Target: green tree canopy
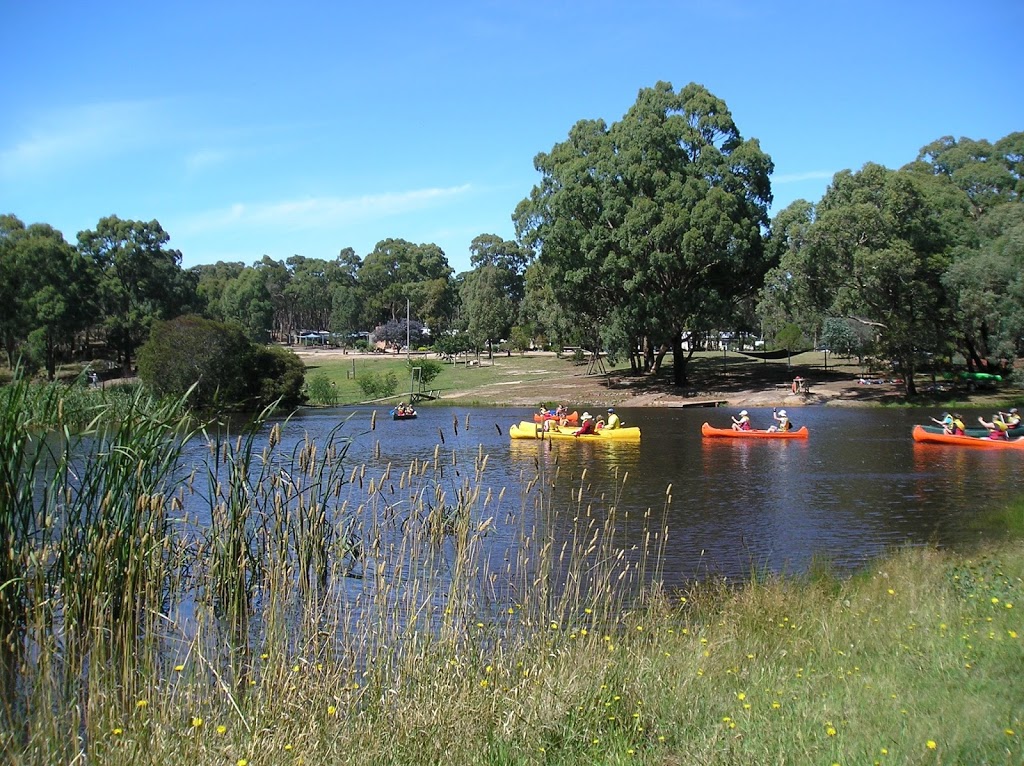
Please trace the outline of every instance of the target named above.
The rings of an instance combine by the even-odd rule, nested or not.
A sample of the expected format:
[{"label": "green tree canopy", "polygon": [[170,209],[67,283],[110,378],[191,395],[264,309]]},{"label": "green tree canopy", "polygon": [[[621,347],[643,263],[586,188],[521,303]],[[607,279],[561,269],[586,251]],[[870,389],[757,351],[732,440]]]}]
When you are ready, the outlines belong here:
[{"label": "green tree canopy", "polygon": [[609,128],[602,120],[580,121],[570,132],[568,140],[534,159],[543,180],[517,208],[515,217],[520,240],[538,251],[551,276],[556,299],[586,327],[604,328],[617,312],[615,335],[634,347],[644,336],[674,351],[676,384],[686,383],[682,334],[731,321],[738,300],[758,289],[768,266],[761,235],[768,224],[772,162],[754,139],[743,139],[724,102],[693,82],[677,94],[669,83],[659,82],[654,88],[644,89],[622,120]]},{"label": "green tree canopy", "polygon": [[843,171],[836,176],[816,210],[815,222],[808,228],[804,245],[783,258],[782,267],[797,282],[803,283],[807,295],[822,315],[851,318],[875,330],[877,351],[900,366],[908,394],[915,394],[914,374],[921,352],[938,348],[949,327],[948,301],[940,280],[950,261],[950,244],[943,232],[940,214],[917,173],[891,170],[870,163],[858,172]]},{"label": "green tree canopy", "polygon": [[95,230],[86,230],[78,234],[79,250],[93,261],[99,272],[98,299],[108,343],[117,349],[126,373],[130,372],[136,349],[144,342],[154,321],[174,317],[195,302],[194,284],[180,268],[181,252],[165,248],[170,238],[157,221],[145,222],[119,219],[116,215],[100,219]]},{"label": "green tree canopy", "polygon": [[444,312],[451,312],[445,304],[450,295],[448,288],[453,272],[442,250],[435,244],[418,245],[399,239],[389,239],[379,242],[371,253],[366,256],[357,274],[365,295],[364,320],[370,327],[406,316],[408,300],[411,314],[431,323],[443,323]]},{"label": "green tree canopy", "polygon": [[225,321],[236,324],[240,327],[250,341],[259,343],[268,341],[273,319],[274,307],[263,276],[255,269],[247,268],[225,284],[221,297],[219,314]]},{"label": "green tree canopy", "polygon": [[5,216],[0,221],[0,298],[5,308],[0,324],[9,361],[14,364],[19,347],[26,347],[31,361],[45,367],[49,379],[54,379],[58,362],[69,355],[75,343],[76,334],[88,327],[95,317],[94,293],[96,273],[91,263],[66,241],[61,233],[47,224],[36,224],[26,227],[15,216]]}]

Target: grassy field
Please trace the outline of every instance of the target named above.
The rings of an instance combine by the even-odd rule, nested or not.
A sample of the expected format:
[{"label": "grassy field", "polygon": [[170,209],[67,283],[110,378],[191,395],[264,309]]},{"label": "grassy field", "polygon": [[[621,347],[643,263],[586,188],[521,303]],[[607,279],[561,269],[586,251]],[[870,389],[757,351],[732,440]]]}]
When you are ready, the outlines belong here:
[{"label": "grassy field", "polygon": [[[644,406],[650,399],[726,399],[755,404],[755,397],[787,394],[792,379],[799,374],[813,382],[812,396],[798,403],[819,404],[834,398],[857,404],[918,404],[956,406],[1021,403],[1024,393],[1005,384],[998,388],[970,390],[924,373],[917,379],[919,393],[913,402],[907,402],[902,385],[858,385],[861,376],[882,377],[859,365],[856,359],[830,357],[826,367],[823,353],[809,352],[781,360],[760,361],[737,353],[701,352],[687,363],[689,385],[679,389],[673,385],[671,367],[658,376],[632,375],[626,365],[611,366],[605,359],[601,369],[574,363],[571,358],[539,353],[479,359],[479,364],[446,364],[429,388],[440,392],[442,404],[497,406],[584,405],[605,403]],[[397,382],[395,394],[379,403],[388,406],[409,398],[412,380],[405,357],[332,353],[306,354],[307,383],[319,377],[326,381],[336,404],[352,404],[372,400],[360,390],[359,376],[393,373]],[[433,355],[424,358],[437,361]]]},{"label": "grassy field", "polygon": [[[483,357],[475,365],[444,363],[442,372],[430,383],[429,389],[438,390],[443,398],[458,398],[461,404],[497,405],[506,404],[511,387],[524,385],[530,388],[549,388],[560,381],[575,380],[581,387],[586,387],[588,364],[577,365],[569,358],[545,354]],[[314,355],[304,357],[307,367],[307,380],[318,375],[325,376],[337,394],[337,404],[350,404],[362,402],[367,398],[359,387],[358,377],[366,373],[382,375],[390,371],[399,381],[396,393],[387,402],[408,401],[413,381],[409,364],[415,366],[417,357],[408,362],[404,356],[397,358],[375,355]],[[547,402],[556,403],[552,398],[545,399],[543,391],[539,391],[536,405]],[[623,367],[614,368],[606,364],[604,369],[611,373],[623,374]],[[601,376],[594,376],[590,383],[594,386],[601,386]],[[426,359],[438,361],[436,356],[430,355]],[[467,392],[472,392],[468,399],[462,396]]]}]

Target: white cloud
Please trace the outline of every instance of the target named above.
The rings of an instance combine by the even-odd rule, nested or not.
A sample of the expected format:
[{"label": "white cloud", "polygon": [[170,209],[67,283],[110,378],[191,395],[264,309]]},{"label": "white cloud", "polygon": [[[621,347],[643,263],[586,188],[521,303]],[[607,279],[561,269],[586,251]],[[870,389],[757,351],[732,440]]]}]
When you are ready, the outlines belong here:
[{"label": "white cloud", "polygon": [[216,150],[201,150],[192,153],[185,157],[185,163],[186,171],[190,174],[200,173],[208,169],[222,164],[228,159],[229,155],[227,152]]},{"label": "white cloud", "polygon": [[137,147],[151,141],[154,134],[160,130],[159,103],[154,101],[114,102],[82,105],[36,115],[33,122],[23,128],[21,137],[11,146],[0,149],[0,178],[11,179],[34,177],[93,160],[108,157],[127,148]]},{"label": "white cloud", "polygon": [[796,183],[819,180],[831,180],[834,175],[834,171],[809,171],[801,173],[777,174],[772,176],[772,183],[777,184]]},{"label": "white cloud", "polygon": [[238,227],[270,229],[302,230],[334,228],[341,225],[389,218],[438,206],[465,195],[472,188],[467,184],[454,187],[425,189],[348,198],[329,197],[259,203],[236,203],[226,207],[185,217],[176,225],[177,230],[190,235]]}]

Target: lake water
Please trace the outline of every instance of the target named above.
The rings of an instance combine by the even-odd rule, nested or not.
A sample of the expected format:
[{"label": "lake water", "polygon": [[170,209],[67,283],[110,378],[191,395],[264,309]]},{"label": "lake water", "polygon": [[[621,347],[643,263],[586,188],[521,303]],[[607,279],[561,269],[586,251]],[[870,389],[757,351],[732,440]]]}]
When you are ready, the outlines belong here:
[{"label": "lake water", "polygon": [[[415,421],[394,422],[386,409],[378,409],[375,430],[370,430],[371,409],[349,408],[301,411],[284,424],[284,441],[322,437],[347,418],[343,432],[355,438],[346,462],[366,466],[366,478],[380,477],[389,466],[399,473],[415,460],[432,461],[437,450],[449,467],[446,481],[454,483],[472,474],[473,459],[482,454],[489,456],[483,483],[496,494],[504,487],[504,500],[488,506],[497,530],[489,544],[499,548],[515,545],[516,525],[501,525],[527,508],[549,503],[556,516],[586,505],[598,517],[614,504],[623,541],[636,537],[646,510],[667,524],[663,578],[669,587],[710,575],[745,577],[754,571],[801,573],[818,559],[841,571],[850,571],[893,546],[936,544],[947,548],[974,543],[984,535],[983,515],[1012,498],[1024,459],[1020,452],[916,444],[911,438],[912,425],[939,414],[936,410],[814,407],[789,410],[795,425],[809,427],[808,440],[743,440],[702,438],[701,423],[726,426],[735,410],[708,408],[617,408],[626,425],[641,426],[641,443],[599,443],[511,441],[507,429],[516,422],[532,419],[532,409],[423,407]],[[770,409],[749,409],[756,426],[771,423]],[[538,474],[543,478],[527,491],[524,487]],[[992,413],[963,410],[966,418]]]}]

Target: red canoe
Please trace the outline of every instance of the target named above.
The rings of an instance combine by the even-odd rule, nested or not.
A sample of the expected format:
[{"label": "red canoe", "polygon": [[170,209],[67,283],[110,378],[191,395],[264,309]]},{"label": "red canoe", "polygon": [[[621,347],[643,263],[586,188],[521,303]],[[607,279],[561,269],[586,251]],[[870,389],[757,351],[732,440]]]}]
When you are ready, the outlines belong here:
[{"label": "red canoe", "polygon": [[731,428],[715,428],[706,422],[702,425],[701,432],[704,437],[748,438],[807,439],[809,434],[807,427],[803,426],[798,429],[787,431],[773,431],[753,429],[749,430],[735,430]]},{"label": "red canoe", "polygon": [[1013,439],[992,439],[988,437],[981,437],[940,433],[925,428],[920,425],[915,425],[911,434],[915,442],[949,444],[962,446],[986,448],[1024,450],[1024,437]]}]

